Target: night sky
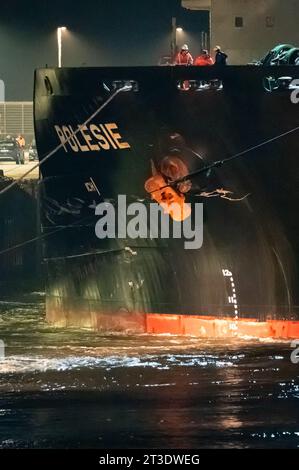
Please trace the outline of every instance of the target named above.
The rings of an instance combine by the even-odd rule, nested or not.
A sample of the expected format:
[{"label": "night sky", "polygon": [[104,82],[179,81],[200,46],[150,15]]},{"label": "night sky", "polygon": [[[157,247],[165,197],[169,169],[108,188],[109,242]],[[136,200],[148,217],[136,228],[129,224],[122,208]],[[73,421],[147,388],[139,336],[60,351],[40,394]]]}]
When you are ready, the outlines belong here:
[{"label": "night sky", "polygon": [[188,43],[193,54],[197,55],[200,51],[200,32],[208,30],[208,15],[204,12],[192,12],[182,9],[180,0],[59,0],[11,0],[4,5],[2,0],[0,8],[0,79],[5,80],[6,92],[6,100],[31,100],[33,91],[33,72],[36,67],[57,66],[57,47],[56,30],[57,26],[68,26],[63,41],[63,66],[157,65],[160,57],[170,53],[171,31],[171,16],[177,16],[178,25],[184,27],[184,33],[178,39],[178,44]]}]

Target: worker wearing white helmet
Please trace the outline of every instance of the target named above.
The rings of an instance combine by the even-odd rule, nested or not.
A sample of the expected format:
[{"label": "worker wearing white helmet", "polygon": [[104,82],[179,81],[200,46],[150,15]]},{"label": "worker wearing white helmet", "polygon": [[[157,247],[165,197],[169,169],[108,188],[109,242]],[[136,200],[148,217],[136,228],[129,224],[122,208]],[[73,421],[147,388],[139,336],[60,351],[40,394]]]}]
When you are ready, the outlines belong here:
[{"label": "worker wearing white helmet", "polygon": [[175,59],[175,65],[184,65],[188,66],[189,65],[193,65],[193,58],[189,51],[189,48],[187,44],[184,44],[181,48],[181,50],[177,55]]}]

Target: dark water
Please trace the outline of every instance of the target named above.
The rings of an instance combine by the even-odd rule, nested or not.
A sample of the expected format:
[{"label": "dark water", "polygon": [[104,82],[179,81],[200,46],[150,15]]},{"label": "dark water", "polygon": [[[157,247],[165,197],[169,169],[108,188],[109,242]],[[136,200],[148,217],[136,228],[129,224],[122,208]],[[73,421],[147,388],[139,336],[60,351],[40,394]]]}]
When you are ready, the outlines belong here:
[{"label": "dark water", "polygon": [[88,331],[54,329],[45,323],[43,303],[19,305],[1,303],[0,308],[0,338],[6,342],[6,359],[0,363],[0,447],[70,448],[299,448],[299,365],[291,364],[291,343],[259,342],[248,339],[228,342],[165,336],[104,336]]}]

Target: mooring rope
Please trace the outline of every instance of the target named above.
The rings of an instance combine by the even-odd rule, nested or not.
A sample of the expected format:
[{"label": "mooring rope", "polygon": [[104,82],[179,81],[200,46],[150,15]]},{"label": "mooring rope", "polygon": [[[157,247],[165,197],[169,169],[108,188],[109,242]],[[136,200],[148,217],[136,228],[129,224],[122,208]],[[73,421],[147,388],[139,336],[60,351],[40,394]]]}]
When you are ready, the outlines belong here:
[{"label": "mooring rope", "polygon": [[31,239],[29,239],[25,241],[11,247],[9,247],[1,251],[0,252],[0,256],[11,252],[33,243],[51,236],[59,232],[61,232],[67,229],[76,228],[80,228],[80,225],[77,225],[89,220],[93,219],[94,215],[92,215],[79,220],[78,222],[70,225],[65,226],[61,226],[57,229],[50,232],[44,233]]},{"label": "mooring rope", "polygon": [[219,168],[225,164],[241,157],[248,154],[253,151],[263,147],[282,138],[295,132],[299,131],[299,126],[292,129],[260,143],[246,149],[226,159],[217,161],[200,169],[190,173],[174,181],[168,182],[170,183],[156,190],[152,191],[151,190],[150,194],[155,192],[160,191],[168,187],[174,187],[178,184],[184,182],[189,179],[204,173],[208,173],[210,171],[215,168]]}]

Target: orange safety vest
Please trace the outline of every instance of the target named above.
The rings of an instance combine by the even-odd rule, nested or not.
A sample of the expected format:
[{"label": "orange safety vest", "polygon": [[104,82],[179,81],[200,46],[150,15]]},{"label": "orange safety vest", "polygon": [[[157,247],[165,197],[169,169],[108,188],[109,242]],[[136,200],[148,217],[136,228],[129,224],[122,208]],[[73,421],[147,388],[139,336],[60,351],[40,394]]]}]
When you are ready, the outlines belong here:
[{"label": "orange safety vest", "polygon": [[192,65],[193,63],[193,59],[192,55],[188,52],[187,54],[183,54],[182,52],[179,52],[176,57],[175,62],[176,65]]},{"label": "orange safety vest", "polygon": [[194,65],[197,66],[209,66],[214,64],[214,63],[213,59],[209,56],[199,55],[195,60]]},{"label": "orange safety vest", "polygon": [[20,147],[25,147],[25,139],[22,137],[18,138],[17,137],[17,141]]}]

